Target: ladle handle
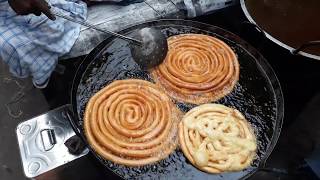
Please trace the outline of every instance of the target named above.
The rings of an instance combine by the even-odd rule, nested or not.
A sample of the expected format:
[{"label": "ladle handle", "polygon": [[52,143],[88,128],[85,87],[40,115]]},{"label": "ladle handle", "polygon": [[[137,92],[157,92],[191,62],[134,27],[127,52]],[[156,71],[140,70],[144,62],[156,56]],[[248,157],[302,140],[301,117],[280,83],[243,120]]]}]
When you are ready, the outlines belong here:
[{"label": "ladle handle", "polygon": [[142,43],[142,42],[136,39],[131,38],[108,30],[100,28],[94,25],[83,21],[77,20],[73,18],[67,16],[54,11],[52,11],[50,12],[54,15],[62,18],[75,23],[80,24],[89,28],[91,28],[104,33],[110,34],[124,40],[129,41],[138,45],[141,45]]},{"label": "ladle handle", "polygon": [[298,54],[302,51],[310,47],[316,46],[320,46],[320,40],[316,40],[318,41],[310,41],[306,43],[301,45],[301,46],[294,50],[292,52],[293,55],[297,55]]}]

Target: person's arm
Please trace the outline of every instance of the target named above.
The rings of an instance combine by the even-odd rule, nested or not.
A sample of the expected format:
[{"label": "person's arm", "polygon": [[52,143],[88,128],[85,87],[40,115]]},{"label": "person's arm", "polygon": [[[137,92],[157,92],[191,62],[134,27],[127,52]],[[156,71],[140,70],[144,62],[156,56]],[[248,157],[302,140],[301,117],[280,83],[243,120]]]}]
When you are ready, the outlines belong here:
[{"label": "person's arm", "polygon": [[55,16],[50,12],[50,7],[46,1],[44,0],[8,0],[8,2],[12,9],[19,15],[21,15],[34,14],[38,16],[42,14],[41,13],[45,14],[49,19],[54,20],[55,20]]}]

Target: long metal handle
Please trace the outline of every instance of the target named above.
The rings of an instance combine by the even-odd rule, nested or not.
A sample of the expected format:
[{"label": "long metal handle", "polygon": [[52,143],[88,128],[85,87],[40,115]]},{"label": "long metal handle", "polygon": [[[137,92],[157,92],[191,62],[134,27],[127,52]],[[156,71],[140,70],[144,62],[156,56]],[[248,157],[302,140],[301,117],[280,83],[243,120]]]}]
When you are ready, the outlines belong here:
[{"label": "long metal handle", "polygon": [[80,24],[89,28],[91,28],[104,33],[110,34],[117,37],[127,41],[129,41],[136,44],[137,45],[142,45],[142,42],[136,39],[125,36],[122,35],[108,30],[102,29],[94,25],[83,21],[77,20],[65,15],[59,13],[54,11],[51,11],[52,14],[56,16],[60,17],[69,21]]},{"label": "long metal handle", "polygon": [[300,52],[310,47],[319,46],[320,48],[320,40],[316,40],[318,41],[310,41],[306,43],[301,45],[301,46],[294,50],[292,52],[293,55],[296,55]]}]

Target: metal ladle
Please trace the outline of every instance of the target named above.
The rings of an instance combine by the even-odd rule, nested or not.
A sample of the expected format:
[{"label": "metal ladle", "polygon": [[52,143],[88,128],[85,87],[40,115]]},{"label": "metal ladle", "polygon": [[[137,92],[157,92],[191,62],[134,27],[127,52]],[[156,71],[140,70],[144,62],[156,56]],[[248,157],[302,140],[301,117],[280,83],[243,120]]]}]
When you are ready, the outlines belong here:
[{"label": "metal ladle", "polygon": [[108,30],[100,28],[92,24],[82,21],[77,20],[57,12],[51,11],[52,14],[67,20],[96,30],[105,33],[115,36],[126,41],[130,43],[130,48],[132,55],[133,59],[139,64],[141,68],[146,69],[152,68],[162,63],[167,54],[168,48],[167,40],[165,36],[164,36],[162,32],[154,28],[144,28],[135,33],[135,38],[128,37]]}]

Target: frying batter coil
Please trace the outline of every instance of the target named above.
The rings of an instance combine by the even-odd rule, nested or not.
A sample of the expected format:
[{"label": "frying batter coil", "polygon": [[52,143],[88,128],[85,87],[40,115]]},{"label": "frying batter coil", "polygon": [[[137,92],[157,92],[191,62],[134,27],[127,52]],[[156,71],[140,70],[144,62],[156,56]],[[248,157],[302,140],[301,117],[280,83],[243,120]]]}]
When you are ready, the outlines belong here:
[{"label": "frying batter coil", "polygon": [[115,81],[104,88],[94,95],[89,101],[86,108],[84,120],[84,127],[86,136],[91,146],[103,157],[116,163],[131,166],[140,166],[153,163],[162,159],[166,158],[169,154],[173,152],[177,144],[177,129],[179,118],[179,112],[168,96],[155,85],[147,81],[134,79],[122,80]]},{"label": "frying batter coil", "polygon": [[173,98],[179,101],[195,104],[207,103],[218,100],[231,92],[239,78],[239,64],[236,55],[230,47],[222,41],[214,37],[200,34],[184,34],[170,37],[168,40],[169,50],[166,58],[162,64],[161,64],[152,71],[152,75],[157,84],[161,87]]},{"label": "frying batter coil", "polygon": [[250,126],[243,116],[238,110],[226,107],[226,106],[218,104],[205,104],[192,109],[183,117],[183,121],[179,125],[179,141],[181,145],[181,148],[186,156],[195,166],[204,171],[211,173],[218,173],[230,171],[239,171],[248,167],[255,157],[255,153],[257,148],[255,136]]}]

